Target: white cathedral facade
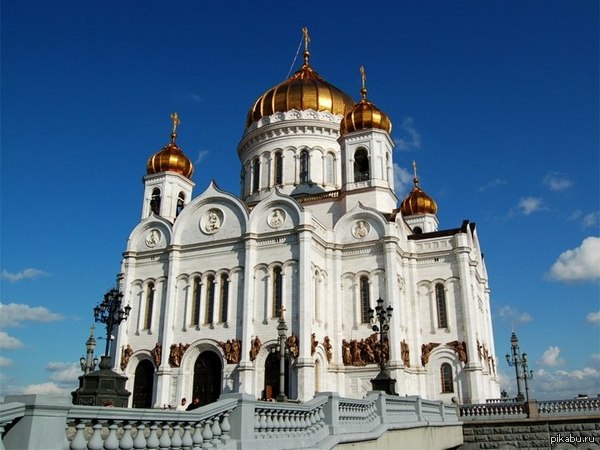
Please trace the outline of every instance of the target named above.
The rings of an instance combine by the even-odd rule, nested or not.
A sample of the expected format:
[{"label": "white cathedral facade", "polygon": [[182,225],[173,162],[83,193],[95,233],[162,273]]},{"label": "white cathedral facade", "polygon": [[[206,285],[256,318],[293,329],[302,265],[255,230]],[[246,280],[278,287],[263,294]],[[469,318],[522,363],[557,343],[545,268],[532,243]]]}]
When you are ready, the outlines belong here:
[{"label": "white cathedral facade", "polygon": [[[311,66],[307,44],[302,67],[290,78],[261,94],[249,111],[244,132],[237,149],[241,164],[241,196],[222,191],[212,182],[200,195],[193,197],[193,164],[176,144],[178,119],[174,114],[171,142],[148,160],[141,219],[130,235],[119,275],[119,288],[124,293],[123,304],[132,307],[129,319],[120,325],[113,346],[117,371],[128,377],[127,388],[131,393],[130,407],[147,407],[178,404],[181,397],[198,397],[203,405],[216,400],[222,393],[241,392],[268,400],[280,393],[277,324],[282,311],[288,327],[284,391],[290,398],[306,401],[321,391],[335,391],[347,397],[361,397],[371,390],[371,381],[379,372],[378,360],[384,357],[398,395],[419,395],[425,398],[477,403],[500,396],[496,370],[488,279],[475,224],[465,221],[456,228],[439,229],[436,203],[420,188],[416,172],[412,191],[400,202],[394,191],[390,118],[368,100],[364,80],[359,102],[321,78]],[[376,307],[378,298],[393,308],[389,331],[382,344],[372,330],[368,310]]]}]

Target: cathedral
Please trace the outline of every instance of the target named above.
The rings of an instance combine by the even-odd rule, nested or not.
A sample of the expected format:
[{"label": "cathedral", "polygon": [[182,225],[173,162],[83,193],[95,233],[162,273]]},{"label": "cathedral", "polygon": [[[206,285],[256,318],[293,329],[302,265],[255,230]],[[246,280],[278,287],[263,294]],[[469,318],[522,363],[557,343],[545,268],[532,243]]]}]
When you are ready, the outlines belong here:
[{"label": "cathedral", "polygon": [[[361,398],[372,389],[371,381],[384,365],[394,380],[396,393],[446,401],[477,402],[499,397],[487,272],[475,224],[465,220],[455,228],[439,228],[436,202],[422,189],[414,162],[414,188],[400,201],[394,190],[392,120],[368,99],[364,71],[359,101],[323,79],[311,65],[308,34],[305,30],[303,65],[288,79],[262,93],[250,107],[237,150],[241,165],[240,195],[222,191],[214,182],[194,197],[193,164],[176,142],[179,118],[174,112],[170,142],[147,160],[141,219],[129,236],[118,280],[124,303],[132,308],[128,319],[120,325],[112,349],[117,373],[127,376],[131,407],[149,407],[179,404],[180,398],[199,398],[202,405],[215,401],[224,393],[241,392],[269,401],[283,391],[288,398],[306,402],[318,392],[334,391],[345,397]],[[374,333],[373,310],[388,312],[389,328],[386,333]]]}]

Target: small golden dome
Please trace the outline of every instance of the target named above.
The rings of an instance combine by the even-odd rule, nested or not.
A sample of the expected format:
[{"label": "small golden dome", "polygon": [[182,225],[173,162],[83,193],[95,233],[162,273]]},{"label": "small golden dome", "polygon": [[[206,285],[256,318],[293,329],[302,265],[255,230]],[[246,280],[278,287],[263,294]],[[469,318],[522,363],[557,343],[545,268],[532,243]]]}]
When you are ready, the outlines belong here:
[{"label": "small golden dome", "polygon": [[171,135],[171,142],[160,150],[159,152],[150,157],[147,163],[147,174],[151,174],[168,171],[178,173],[190,179],[194,171],[193,163],[191,161],[175,143],[177,135],[176,130],[177,126],[180,122],[177,113],[170,115],[173,122],[173,129]]},{"label": "small golden dome", "polygon": [[246,129],[255,121],[278,112],[285,112],[291,110],[305,110],[324,111],[343,116],[354,107],[354,101],[350,96],[324,80],[309,64],[309,52],[305,49],[304,56],[305,61],[302,66],[292,77],[268,90],[256,100],[248,113],[246,124]]},{"label": "small golden dome", "polygon": [[362,99],[346,114],[341,123],[340,128],[341,135],[348,133],[361,130],[374,128],[381,129],[391,134],[392,124],[388,116],[366,98],[367,91],[366,86],[366,77],[364,67],[361,67],[362,85],[361,93]]},{"label": "small golden dome", "polygon": [[414,186],[412,190],[402,202],[400,207],[401,215],[406,216],[425,214],[430,214],[437,215],[437,203],[419,187],[419,179],[416,174],[416,163],[413,161],[413,166],[415,174],[414,179],[413,177]]}]

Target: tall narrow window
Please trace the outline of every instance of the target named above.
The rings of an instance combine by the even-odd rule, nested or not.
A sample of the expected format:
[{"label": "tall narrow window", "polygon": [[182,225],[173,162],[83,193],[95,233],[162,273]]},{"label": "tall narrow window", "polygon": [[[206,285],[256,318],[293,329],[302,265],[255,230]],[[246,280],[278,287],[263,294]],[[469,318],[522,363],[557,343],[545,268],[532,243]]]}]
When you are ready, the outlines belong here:
[{"label": "tall narrow window", "polygon": [[282,270],[279,266],[273,269],[272,291],[272,295],[273,317],[280,317],[282,306]]},{"label": "tall narrow window", "polygon": [[275,185],[281,185],[283,182],[283,162],[282,153],[278,151],[275,155],[274,160],[274,181]]},{"label": "tall narrow window", "polygon": [[160,211],[161,201],[161,193],[160,189],[156,188],[154,188],[152,192],[151,198],[150,201],[150,206],[151,212],[155,214],[155,215],[159,215]]},{"label": "tall narrow window", "polygon": [[178,196],[176,211],[176,216],[178,216],[180,214],[184,207],[185,201],[185,194],[182,192],[180,192]]},{"label": "tall narrow window", "polygon": [[309,154],[307,150],[303,150],[300,155],[300,183],[304,183],[309,181]]},{"label": "tall narrow window", "polygon": [[146,305],[144,319],[144,325],[143,329],[150,329],[152,324],[153,307],[154,299],[154,293],[155,289],[153,283],[149,283],[147,287],[146,300]]},{"label": "tall narrow window", "polygon": [[334,182],[334,158],[333,154],[329,153],[327,153],[325,157],[325,182],[328,184],[333,184]]},{"label": "tall narrow window", "polygon": [[227,322],[228,310],[228,299],[229,283],[229,279],[227,274],[222,274],[220,278],[220,313],[219,322],[223,323]]},{"label": "tall narrow window", "polygon": [[369,321],[370,298],[368,277],[364,276],[359,279],[360,301],[360,305],[361,323],[368,323]]},{"label": "tall narrow window", "polygon": [[355,152],[354,157],[354,181],[356,182],[365,181],[369,179],[369,159],[367,149],[361,148]]},{"label": "tall narrow window", "polygon": [[442,283],[438,283],[435,287],[436,303],[438,324],[438,328],[448,328],[446,309],[446,303],[444,286]]},{"label": "tall narrow window", "polygon": [[209,324],[213,323],[214,306],[215,296],[215,277],[211,275],[207,277],[206,284],[206,310],[205,323]]},{"label": "tall narrow window", "polygon": [[260,187],[260,162],[258,158],[256,158],[253,162],[253,168],[252,166],[253,171],[252,176],[252,192],[258,192],[258,191]]},{"label": "tall narrow window", "polygon": [[197,326],[200,322],[200,312],[201,290],[201,281],[200,277],[196,277],[193,281],[192,301],[191,320],[191,325]]},{"label": "tall narrow window", "polygon": [[441,383],[442,393],[453,393],[454,391],[453,380],[452,369],[449,363],[442,363],[440,371],[441,379]]}]

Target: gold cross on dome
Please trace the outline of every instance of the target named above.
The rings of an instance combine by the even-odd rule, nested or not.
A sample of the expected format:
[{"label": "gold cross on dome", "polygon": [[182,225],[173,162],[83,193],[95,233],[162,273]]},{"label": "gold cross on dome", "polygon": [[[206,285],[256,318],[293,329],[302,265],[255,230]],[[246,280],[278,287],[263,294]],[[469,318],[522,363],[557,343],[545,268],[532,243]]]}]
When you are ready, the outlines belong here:
[{"label": "gold cross on dome", "polygon": [[417,165],[415,160],[413,160],[412,167],[413,165],[414,178],[417,178]]},{"label": "gold cross on dome", "polygon": [[310,43],[310,39],[309,32],[307,27],[303,27],[302,30],[304,38],[305,46],[305,51],[308,51],[308,44]]},{"label": "gold cross on dome", "polygon": [[170,117],[172,121],[173,124],[172,133],[176,133],[177,127],[181,122],[180,120],[177,112],[173,112]]}]

